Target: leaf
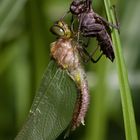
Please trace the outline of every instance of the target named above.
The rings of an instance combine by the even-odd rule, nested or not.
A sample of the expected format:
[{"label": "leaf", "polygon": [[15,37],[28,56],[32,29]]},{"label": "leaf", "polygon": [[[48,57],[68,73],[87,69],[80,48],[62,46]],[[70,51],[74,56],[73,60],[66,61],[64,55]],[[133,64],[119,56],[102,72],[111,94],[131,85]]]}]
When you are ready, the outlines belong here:
[{"label": "leaf", "polygon": [[16,140],[32,140],[30,139],[37,140],[54,140],[66,129],[70,122],[72,118],[73,111],[76,99],[76,90],[74,82],[72,81],[65,71],[58,67],[54,61],[52,60],[49,64],[47,69],[44,74],[43,77],[40,87],[34,100],[27,120],[22,129],[19,133],[16,138]]}]

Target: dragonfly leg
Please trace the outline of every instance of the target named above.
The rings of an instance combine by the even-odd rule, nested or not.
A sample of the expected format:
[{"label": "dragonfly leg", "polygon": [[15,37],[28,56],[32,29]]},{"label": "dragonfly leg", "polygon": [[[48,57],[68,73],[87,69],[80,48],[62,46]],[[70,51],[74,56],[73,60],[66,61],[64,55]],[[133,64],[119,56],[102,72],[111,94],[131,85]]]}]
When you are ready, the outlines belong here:
[{"label": "dragonfly leg", "polygon": [[80,43],[83,47],[87,48],[89,46],[90,42],[90,38],[88,36],[86,43],[85,40],[79,40],[79,45]]},{"label": "dragonfly leg", "polygon": [[66,15],[70,13],[70,10],[69,10],[64,13],[64,15],[58,20],[63,20]]},{"label": "dragonfly leg", "polygon": [[112,7],[114,14],[116,22],[116,26],[118,27],[119,34],[120,32],[120,23],[118,21],[116,9],[116,6],[114,5],[112,5]]},{"label": "dragonfly leg", "polygon": [[101,53],[101,55],[95,60],[93,57],[93,56],[97,50],[98,49],[98,45],[95,50],[90,54],[89,53],[86,49],[86,48],[83,47],[84,54],[85,53],[88,57],[88,59],[84,61],[86,63],[91,60],[93,63],[97,63],[100,59],[102,57],[103,53]]},{"label": "dragonfly leg", "polygon": [[74,32],[74,25],[75,19],[73,15],[71,17],[70,24],[70,28],[72,32],[73,34]]}]

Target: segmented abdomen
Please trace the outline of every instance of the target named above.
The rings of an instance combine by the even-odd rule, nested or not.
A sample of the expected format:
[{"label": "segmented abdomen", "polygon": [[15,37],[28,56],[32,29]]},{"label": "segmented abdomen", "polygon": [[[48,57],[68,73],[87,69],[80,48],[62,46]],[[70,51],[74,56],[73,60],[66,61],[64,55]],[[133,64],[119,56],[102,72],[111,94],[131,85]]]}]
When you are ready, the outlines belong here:
[{"label": "segmented abdomen", "polygon": [[66,39],[62,38],[60,39],[59,39],[55,42],[51,44],[51,52],[52,56],[57,62],[61,67],[67,70],[69,76],[72,78],[76,85],[78,90],[78,94],[75,107],[71,124],[71,130],[75,130],[81,123],[84,124],[84,119],[88,108],[89,100],[88,84],[86,78],[86,74],[81,64],[81,62],[78,49],[76,48],[80,47],[76,44],[78,43],[71,39]]},{"label": "segmented abdomen", "polygon": [[76,72],[79,76],[80,77],[79,80],[76,81],[78,89],[78,93],[77,100],[75,107],[75,108],[72,121],[72,128],[70,129],[74,130],[82,123],[84,126],[84,120],[86,113],[88,109],[89,101],[89,97],[88,82],[87,82],[85,73],[83,69],[82,68],[78,68],[80,69],[77,69],[77,72],[75,69],[75,74]]},{"label": "segmented abdomen", "polygon": [[107,58],[108,57],[113,63],[113,61],[115,57],[112,45],[112,41],[109,35],[105,29],[103,30],[102,30],[98,33],[97,37],[98,43],[100,45],[101,51],[102,49],[104,56],[105,54]]}]

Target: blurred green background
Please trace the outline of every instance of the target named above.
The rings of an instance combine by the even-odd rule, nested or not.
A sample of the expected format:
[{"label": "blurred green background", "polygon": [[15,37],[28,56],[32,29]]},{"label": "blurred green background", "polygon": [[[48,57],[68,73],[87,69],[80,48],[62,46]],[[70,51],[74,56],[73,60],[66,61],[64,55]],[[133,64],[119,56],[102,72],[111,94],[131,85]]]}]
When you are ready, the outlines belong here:
[{"label": "blurred green background", "polygon": [[[35,94],[40,82],[45,69],[50,60],[50,43],[56,40],[55,36],[50,33],[49,28],[57,20],[69,9],[70,0],[29,0],[0,0],[0,140],[9,140],[13,139],[21,128],[27,116]],[[125,140],[123,120],[117,75],[115,63],[112,63],[103,56],[100,61],[96,64],[89,63],[85,65],[87,73],[90,90],[91,101],[86,121],[86,127],[81,126],[71,135],[69,139],[78,140]],[[116,5],[117,16],[120,24],[120,32],[124,55],[128,71],[134,106],[138,135],[140,135],[140,111],[139,107],[140,103],[140,65],[139,61],[140,57],[140,27],[139,29],[140,21],[139,15],[140,11],[140,0],[126,0],[120,1],[112,1],[112,3]],[[94,0],[93,4],[95,11],[101,15],[105,15],[103,0]],[[90,45],[90,50],[95,46],[93,41]],[[67,21],[70,21],[70,16],[68,16]],[[61,140],[63,136],[59,136]]]}]

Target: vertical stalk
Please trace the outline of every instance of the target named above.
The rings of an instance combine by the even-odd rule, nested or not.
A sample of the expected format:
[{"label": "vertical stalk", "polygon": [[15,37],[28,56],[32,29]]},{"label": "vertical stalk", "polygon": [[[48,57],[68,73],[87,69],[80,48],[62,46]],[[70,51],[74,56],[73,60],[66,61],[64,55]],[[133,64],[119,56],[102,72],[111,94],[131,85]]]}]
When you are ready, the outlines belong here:
[{"label": "vertical stalk", "polygon": [[[112,35],[112,39],[114,47],[116,60],[116,64],[118,72],[118,77],[119,81],[120,89],[121,98],[122,106],[124,121],[125,130],[126,140],[138,140],[136,126],[133,107],[132,101],[130,88],[128,79],[128,75],[124,60],[122,53],[121,44],[119,34],[117,30],[115,29],[113,29]],[[109,22],[112,22],[113,24],[117,24],[116,23],[113,11],[111,6],[110,0],[104,0],[105,7]]]}]

